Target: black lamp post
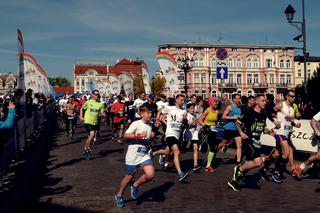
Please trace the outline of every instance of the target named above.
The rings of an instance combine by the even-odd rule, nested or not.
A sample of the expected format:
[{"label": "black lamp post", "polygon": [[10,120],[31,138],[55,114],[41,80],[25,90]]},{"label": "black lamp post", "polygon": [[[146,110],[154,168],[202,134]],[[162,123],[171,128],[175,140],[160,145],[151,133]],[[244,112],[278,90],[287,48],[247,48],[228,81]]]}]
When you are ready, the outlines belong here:
[{"label": "black lamp post", "polygon": [[185,84],[184,89],[186,97],[188,97],[188,89],[187,74],[192,68],[194,63],[194,59],[192,58],[190,59],[185,52],[185,56],[181,58],[179,57],[177,60],[177,64],[178,68],[182,70],[184,73]]},{"label": "black lamp post", "polygon": [[[306,49],[306,28],[305,13],[304,0],[302,0],[302,21],[293,21],[295,12],[296,12],[294,8],[290,5],[289,4],[284,12],[289,23],[297,28],[301,33],[301,34],[292,39],[295,41],[302,42],[303,42],[303,47],[301,48],[296,48],[298,49],[302,49],[303,53],[304,63],[304,86],[306,91],[307,71],[306,73],[307,68],[306,65],[306,61],[308,56]],[[301,26],[296,25],[298,24],[301,24]],[[299,39],[303,38],[302,39],[302,40]]]}]

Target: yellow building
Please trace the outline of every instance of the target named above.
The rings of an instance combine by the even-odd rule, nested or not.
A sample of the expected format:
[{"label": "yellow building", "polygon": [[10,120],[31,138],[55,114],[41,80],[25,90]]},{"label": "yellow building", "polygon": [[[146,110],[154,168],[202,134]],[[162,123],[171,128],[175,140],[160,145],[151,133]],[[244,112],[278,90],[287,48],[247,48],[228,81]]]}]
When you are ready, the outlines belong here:
[{"label": "yellow building", "polygon": [[[294,60],[295,66],[295,86],[299,85],[303,85],[302,84],[304,80],[304,65],[303,56],[295,56]],[[307,79],[310,79],[315,71],[319,68],[320,64],[320,57],[308,57],[307,60]]]}]

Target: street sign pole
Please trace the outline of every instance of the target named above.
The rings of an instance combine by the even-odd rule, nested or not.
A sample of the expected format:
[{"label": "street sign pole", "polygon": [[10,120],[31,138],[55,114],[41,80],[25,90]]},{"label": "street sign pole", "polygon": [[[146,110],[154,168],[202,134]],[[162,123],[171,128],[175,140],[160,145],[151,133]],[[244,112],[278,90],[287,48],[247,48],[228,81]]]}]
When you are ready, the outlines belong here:
[{"label": "street sign pole", "polygon": [[[223,93],[224,82],[225,76],[225,73],[227,77],[228,76],[228,72],[227,63],[228,62],[224,61],[228,56],[228,53],[226,49],[224,48],[218,48],[217,52],[216,53],[217,58],[220,60],[220,63],[218,62],[223,68],[219,70],[221,79],[220,81],[221,85],[221,97]],[[217,69],[217,73],[218,75],[218,71]],[[224,70],[225,69],[227,70]]]}]

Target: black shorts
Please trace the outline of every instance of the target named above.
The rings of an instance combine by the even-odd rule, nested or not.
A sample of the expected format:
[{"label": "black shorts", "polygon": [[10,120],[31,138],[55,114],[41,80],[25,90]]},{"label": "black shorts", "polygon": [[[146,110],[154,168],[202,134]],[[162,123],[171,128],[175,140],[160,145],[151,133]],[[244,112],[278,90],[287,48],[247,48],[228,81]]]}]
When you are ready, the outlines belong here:
[{"label": "black shorts", "polygon": [[191,143],[194,144],[199,144],[199,141],[197,140],[191,140]]},{"label": "black shorts", "polygon": [[225,128],[224,132],[223,139],[228,140],[233,139],[237,137],[240,137],[240,135],[238,131],[236,130],[226,130]]},{"label": "black shorts", "polygon": [[98,125],[85,124],[86,131],[89,133],[92,131],[98,131],[99,127],[98,129]]},{"label": "black shorts", "polygon": [[171,147],[175,144],[177,144],[180,148],[180,141],[174,137],[167,137],[166,139],[166,143],[169,147],[171,150]]},{"label": "black shorts", "polygon": [[118,123],[114,123],[114,129],[120,129],[121,124],[122,125],[124,125],[125,122],[124,121],[123,119],[122,121],[121,121]]},{"label": "black shorts", "polygon": [[255,159],[261,156],[262,152],[261,153],[261,148],[259,148],[253,145],[253,143],[251,139],[247,139],[243,141],[244,150],[244,154],[246,161],[250,161]]}]

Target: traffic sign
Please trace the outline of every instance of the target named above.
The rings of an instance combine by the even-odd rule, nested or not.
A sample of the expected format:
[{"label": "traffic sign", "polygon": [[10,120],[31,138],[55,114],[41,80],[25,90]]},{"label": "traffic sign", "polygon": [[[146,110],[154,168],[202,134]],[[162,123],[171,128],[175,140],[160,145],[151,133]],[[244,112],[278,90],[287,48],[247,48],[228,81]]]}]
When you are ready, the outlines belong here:
[{"label": "traffic sign", "polygon": [[228,67],[223,66],[223,67],[221,66],[219,67],[217,67],[217,79],[228,79]]},{"label": "traffic sign", "polygon": [[216,52],[216,55],[219,60],[223,60],[227,58],[228,54],[227,50],[224,48],[218,48]]}]

